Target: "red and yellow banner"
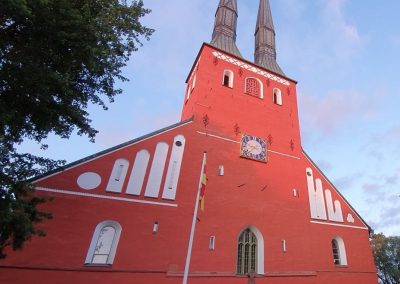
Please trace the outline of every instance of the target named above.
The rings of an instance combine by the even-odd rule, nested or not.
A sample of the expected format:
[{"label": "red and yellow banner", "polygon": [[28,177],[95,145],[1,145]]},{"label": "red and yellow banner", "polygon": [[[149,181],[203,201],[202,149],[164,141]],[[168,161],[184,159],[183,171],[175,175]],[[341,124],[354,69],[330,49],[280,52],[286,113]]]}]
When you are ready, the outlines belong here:
[{"label": "red and yellow banner", "polygon": [[202,173],[201,181],[200,198],[200,208],[203,212],[204,211],[205,201],[205,192],[207,180],[206,171],[206,159],[204,155],[204,165]]}]

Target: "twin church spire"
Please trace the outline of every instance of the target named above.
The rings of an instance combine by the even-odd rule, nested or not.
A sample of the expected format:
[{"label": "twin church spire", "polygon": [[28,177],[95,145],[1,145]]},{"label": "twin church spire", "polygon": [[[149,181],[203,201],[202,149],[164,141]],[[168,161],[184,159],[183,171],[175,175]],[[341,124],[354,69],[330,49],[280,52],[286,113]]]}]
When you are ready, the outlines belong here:
[{"label": "twin church spire", "polygon": [[236,33],[238,13],[237,4],[237,0],[220,0],[215,17],[215,21],[211,44],[216,47],[238,57],[242,57],[239,50],[236,45]]},{"label": "twin church spire", "polygon": [[[285,75],[279,66],[276,61],[275,31],[273,23],[272,15],[269,0],[260,0],[257,20],[255,32],[255,47],[254,60],[257,65],[281,75]],[[236,45],[236,33],[238,13],[237,4],[237,0],[220,0],[219,5],[216,12],[214,28],[211,44],[219,49],[223,50],[238,57],[242,57],[239,50]]]}]

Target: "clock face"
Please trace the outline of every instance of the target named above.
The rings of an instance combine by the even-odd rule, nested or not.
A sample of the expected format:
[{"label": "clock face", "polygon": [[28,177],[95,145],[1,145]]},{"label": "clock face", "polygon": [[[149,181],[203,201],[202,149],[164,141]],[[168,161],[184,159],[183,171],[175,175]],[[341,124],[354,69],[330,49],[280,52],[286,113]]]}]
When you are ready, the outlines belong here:
[{"label": "clock face", "polygon": [[241,141],[241,156],[247,158],[260,161],[265,162],[267,161],[266,156],[266,143],[262,138],[250,135],[243,135]]}]

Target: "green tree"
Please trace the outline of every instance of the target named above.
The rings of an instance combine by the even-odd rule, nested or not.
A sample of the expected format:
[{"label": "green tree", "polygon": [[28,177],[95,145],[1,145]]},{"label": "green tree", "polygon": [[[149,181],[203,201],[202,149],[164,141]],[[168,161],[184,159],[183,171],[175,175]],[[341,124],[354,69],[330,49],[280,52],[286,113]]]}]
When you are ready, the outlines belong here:
[{"label": "green tree", "polygon": [[148,40],[153,31],[140,23],[140,19],[151,11],[144,8],[142,1],[106,0],[0,0],[0,240],[0,258],[5,257],[4,249],[9,246],[15,249],[21,249],[24,243],[34,235],[44,236],[44,232],[37,229],[37,223],[45,219],[52,218],[50,214],[38,210],[37,205],[46,201],[33,195],[34,188],[28,179],[61,166],[63,162],[46,159],[25,153],[19,153],[16,149],[17,145],[28,139],[40,143],[44,149],[48,147],[41,142],[51,133],[67,139],[75,130],[80,135],[87,135],[92,142],[97,132],[90,124],[91,120],[86,110],[89,104],[98,105],[107,110],[106,102],[113,102],[114,97],[123,91],[115,87],[115,80],[124,81],[128,79],[121,74],[121,68],[125,66],[131,54],[141,45],[142,38]]},{"label": "green tree", "polygon": [[400,284],[400,237],[387,237],[382,234],[374,234],[371,240],[371,244],[373,251],[374,258],[377,270],[380,283],[387,284]]}]

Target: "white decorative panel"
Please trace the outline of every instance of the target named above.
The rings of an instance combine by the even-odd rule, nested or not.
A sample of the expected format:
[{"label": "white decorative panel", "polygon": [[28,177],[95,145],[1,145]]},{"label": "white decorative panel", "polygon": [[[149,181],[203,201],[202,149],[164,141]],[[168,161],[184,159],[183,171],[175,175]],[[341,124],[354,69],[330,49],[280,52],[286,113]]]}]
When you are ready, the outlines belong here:
[{"label": "white decorative panel", "polygon": [[175,137],[171,155],[164,187],[162,198],[170,200],[175,200],[176,195],[177,187],[180,171],[184,151],[185,143],[185,139],[183,135],[179,135]]},{"label": "white decorative panel", "polygon": [[213,54],[216,58],[220,59],[233,64],[242,68],[250,71],[262,76],[280,83],[284,85],[289,86],[290,85],[289,81],[286,80],[278,76],[271,73],[265,71],[259,68],[257,68],[249,64],[235,58],[229,56],[220,52],[214,51]]},{"label": "white decorative panel", "polygon": [[106,191],[110,192],[114,192],[118,193],[122,192],[122,189],[125,179],[129,165],[129,161],[125,159],[117,159],[115,163],[107,186]]},{"label": "white decorative panel", "polygon": [[161,142],[157,144],[157,145],[152,164],[146,188],[145,195],[147,197],[152,197],[157,198],[159,195],[160,188],[166,161],[167,156],[169,147],[167,143]]},{"label": "white decorative panel", "polygon": [[101,178],[99,174],[92,172],[87,172],[80,175],[77,180],[77,183],[80,188],[87,190],[91,190],[97,188],[101,183]]},{"label": "white decorative panel", "polygon": [[140,195],[149,161],[150,155],[148,151],[146,150],[140,150],[136,155],[136,156],[129,181],[127,186],[127,190],[126,193],[129,194],[136,195]]},{"label": "white decorative panel", "polygon": [[325,206],[324,194],[323,192],[322,183],[320,179],[316,179],[315,184],[314,186],[314,179],[312,171],[309,167],[306,170],[307,182],[309,197],[310,209],[311,213],[311,217],[315,219],[326,220],[327,220],[327,216]]},{"label": "white decorative panel", "polygon": [[355,221],[354,216],[353,218],[352,214],[348,214],[347,217],[347,222],[352,223],[356,222]]},{"label": "white decorative panel", "polygon": [[327,208],[329,220],[339,222],[343,222],[343,216],[340,202],[337,200],[333,201],[335,202],[333,203],[331,191],[327,189],[326,191],[325,189],[325,195]]}]

